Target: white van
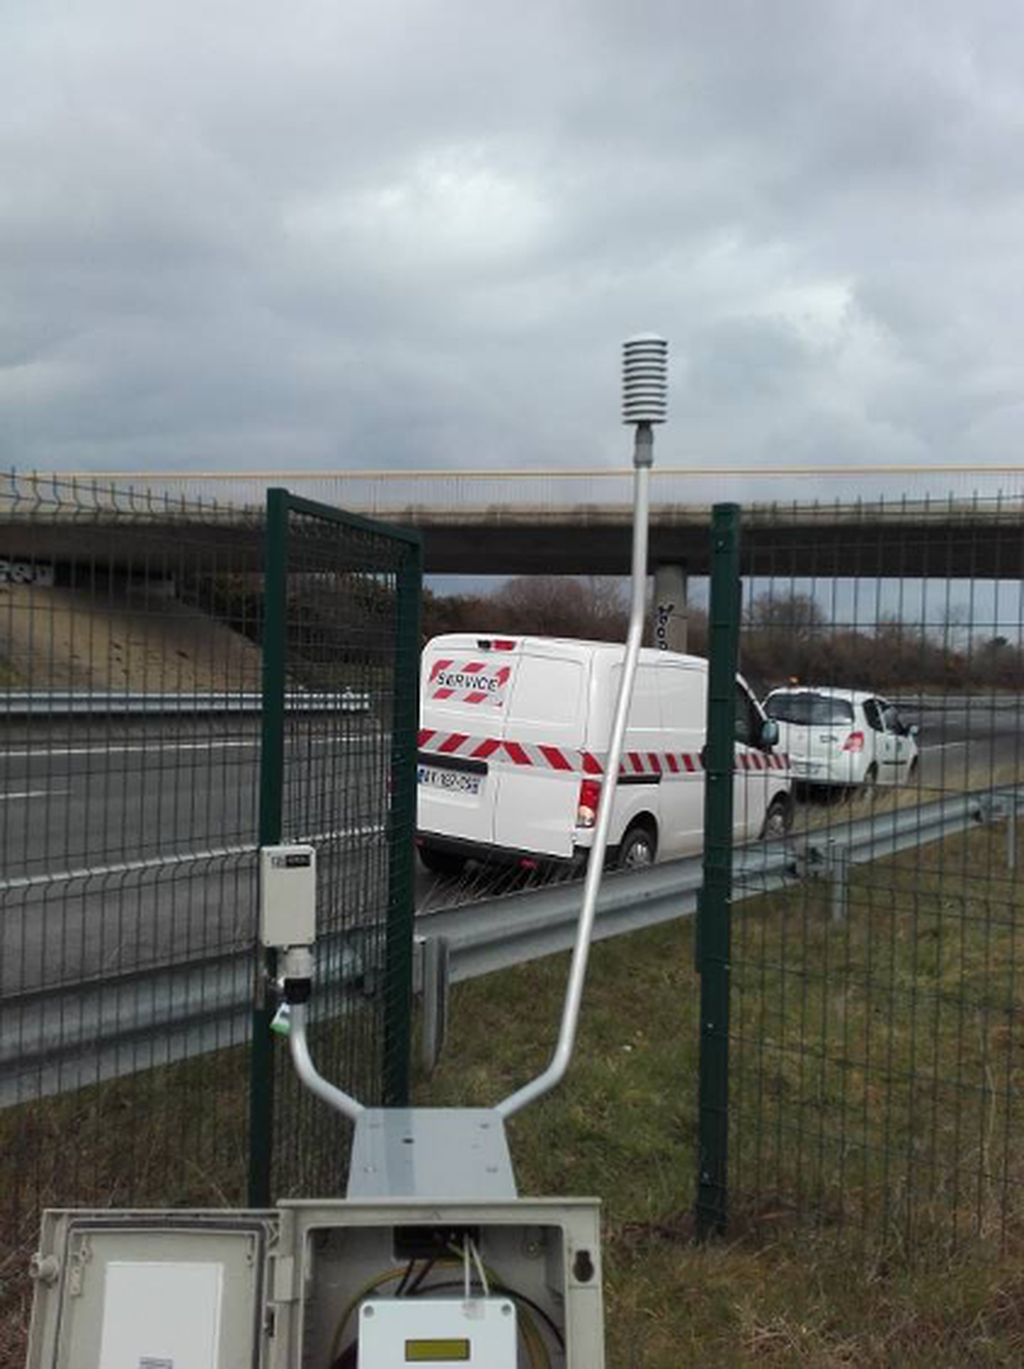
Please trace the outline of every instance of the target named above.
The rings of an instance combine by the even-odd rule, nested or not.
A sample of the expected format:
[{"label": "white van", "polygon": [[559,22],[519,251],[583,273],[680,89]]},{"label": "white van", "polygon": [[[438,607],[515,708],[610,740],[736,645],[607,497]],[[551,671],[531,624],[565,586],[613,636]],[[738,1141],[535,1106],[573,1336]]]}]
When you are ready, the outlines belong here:
[{"label": "white van", "polygon": [[[468,858],[530,866],[580,862],[591,845],[624,656],[623,645],[568,639],[451,634],[432,639],[423,650],[418,765],[417,843],[424,866],[437,874],[458,874]],[[660,650],[640,651],[608,843],[611,863],[625,867],[698,852],[702,847],[707,660]],[[791,781],[784,757],[771,752],[778,725],[769,723],[743,679],[736,679],[736,756],[734,828],[737,841],[784,834],[792,818]]]}]

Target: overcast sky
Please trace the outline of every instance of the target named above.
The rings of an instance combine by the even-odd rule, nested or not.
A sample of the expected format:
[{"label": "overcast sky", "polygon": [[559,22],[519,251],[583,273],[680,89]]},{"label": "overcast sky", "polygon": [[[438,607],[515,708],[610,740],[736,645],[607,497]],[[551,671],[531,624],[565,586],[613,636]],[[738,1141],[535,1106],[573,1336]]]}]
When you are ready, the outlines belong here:
[{"label": "overcast sky", "polygon": [[1010,0],[544,0],[296,0],[88,0],[3,0],[0,61],[0,462],[25,468],[146,470],[625,465],[630,450],[618,413],[618,343],[634,330],[659,330],[672,342],[671,423],[658,443],[663,463],[1014,462],[1021,456],[1024,337],[1024,8]]}]

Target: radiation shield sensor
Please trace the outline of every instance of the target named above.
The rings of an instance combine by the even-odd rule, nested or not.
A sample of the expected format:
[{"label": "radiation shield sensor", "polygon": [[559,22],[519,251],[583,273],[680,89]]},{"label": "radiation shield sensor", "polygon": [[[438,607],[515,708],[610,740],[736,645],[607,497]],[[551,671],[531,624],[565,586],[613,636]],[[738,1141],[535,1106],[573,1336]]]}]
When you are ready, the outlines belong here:
[{"label": "radiation shield sensor", "polygon": [[263,846],[259,853],[259,922],[261,942],[265,947],[284,950],[290,947],[309,947],[316,940],[316,859],[314,847],[304,844]]}]

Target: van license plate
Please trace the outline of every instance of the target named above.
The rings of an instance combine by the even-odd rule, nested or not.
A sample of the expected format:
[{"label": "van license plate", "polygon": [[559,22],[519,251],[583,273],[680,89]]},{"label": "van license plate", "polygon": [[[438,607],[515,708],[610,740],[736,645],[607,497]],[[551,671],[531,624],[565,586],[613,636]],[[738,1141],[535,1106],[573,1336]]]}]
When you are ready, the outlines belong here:
[{"label": "van license plate", "polygon": [[421,765],[417,767],[419,784],[452,792],[474,795],[479,794],[482,776],[476,774]]}]

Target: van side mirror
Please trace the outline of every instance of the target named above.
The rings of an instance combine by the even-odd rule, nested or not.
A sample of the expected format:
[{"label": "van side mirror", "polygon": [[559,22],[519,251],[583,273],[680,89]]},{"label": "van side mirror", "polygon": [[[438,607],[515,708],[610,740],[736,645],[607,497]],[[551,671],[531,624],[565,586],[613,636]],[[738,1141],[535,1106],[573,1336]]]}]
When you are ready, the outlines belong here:
[{"label": "van side mirror", "polygon": [[778,743],[780,734],[778,722],[774,719],[764,719],[761,725],[759,743],[761,749],[768,751],[775,747]]}]

